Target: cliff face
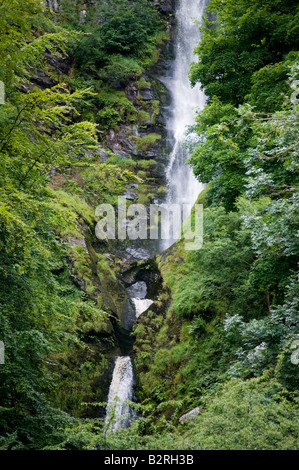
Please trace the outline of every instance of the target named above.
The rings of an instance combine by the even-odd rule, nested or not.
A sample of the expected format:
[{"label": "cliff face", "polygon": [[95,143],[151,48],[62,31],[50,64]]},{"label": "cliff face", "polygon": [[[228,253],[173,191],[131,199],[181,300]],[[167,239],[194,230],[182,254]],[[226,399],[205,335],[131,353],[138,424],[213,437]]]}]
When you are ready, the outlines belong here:
[{"label": "cliff face", "polygon": [[[111,174],[107,175],[107,184],[112,197],[123,194],[127,199],[128,203],[135,202],[147,205],[153,202],[162,202],[165,194],[165,168],[169,152],[166,125],[166,109],[169,102],[168,91],[159,79],[160,75],[168,67],[171,53],[171,38],[174,25],[174,1],[153,1],[163,20],[166,34],[156,50],[156,57],[149,68],[142,73],[114,83],[103,83],[96,76],[92,76],[93,84],[99,94],[104,93],[115,100],[118,111],[118,100],[122,100],[130,110],[130,116],[122,118],[116,125],[109,126],[105,120],[101,120],[98,147],[95,152],[97,169],[93,174],[87,170],[72,170],[69,174],[68,186],[63,182],[60,174],[53,172],[50,186],[56,191],[62,190],[70,194],[69,187],[78,188],[78,194],[82,203],[82,211],[78,209],[69,195],[67,204],[76,215],[78,234],[64,236],[64,240],[69,246],[68,266],[73,284],[107,314],[100,320],[91,320],[84,327],[84,340],[89,347],[79,354],[72,352],[64,358],[56,358],[58,366],[54,370],[66,375],[61,387],[72,388],[72,374],[86,362],[93,361],[98,357],[101,366],[97,366],[96,374],[89,379],[85,402],[106,400],[112,371],[113,357],[131,352],[133,347],[131,332],[135,319],[135,311],[128,289],[140,281],[147,286],[148,297],[154,302],[151,310],[156,316],[165,315],[170,296],[164,292],[161,275],[155,259],[151,254],[141,255],[143,248],[139,242],[122,243],[102,242],[95,237],[95,198],[91,199],[90,179],[92,178],[96,193],[101,197],[102,174],[101,166],[113,158],[122,161],[133,161],[135,170],[141,182],[136,184],[124,184],[118,194],[112,195]],[[33,83],[43,90],[65,81],[72,90],[79,72],[75,57],[71,55],[54,55],[46,53],[47,67],[35,73]],[[84,25],[89,8],[96,6],[96,1],[82,2],[76,1],[77,20]],[[47,3],[54,21],[58,24],[61,19],[61,1],[48,0]],[[97,408],[88,407],[83,414],[87,416],[96,416],[104,411]],[[103,103],[96,98],[95,103],[90,102],[95,117]],[[74,371],[67,370],[67,363],[70,359],[74,365]]]},{"label": "cliff face", "polygon": [[[175,23],[174,11],[175,7],[175,0],[160,1],[154,0],[154,4],[163,19],[168,38],[163,40],[156,50],[156,57],[148,70],[141,74],[137,74],[134,78],[122,79],[118,82],[110,83],[108,78],[107,86],[117,90],[119,94],[123,93],[125,97],[132,105],[134,118],[131,117],[132,111],[129,119],[123,118],[114,125],[110,126],[103,116],[102,123],[104,127],[101,131],[98,153],[103,164],[112,153],[121,158],[132,158],[137,161],[148,160],[147,169],[142,168],[142,179],[151,181],[150,186],[144,184],[144,190],[141,185],[136,191],[137,195],[137,202],[153,202],[154,199],[159,201],[163,195],[163,186],[165,182],[165,167],[169,150],[167,139],[165,107],[169,104],[169,93],[159,79],[160,75],[169,67],[169,58],[171,54],[171,40]],[[35,85],[43,89],[54,86],[66,80],[72,88],[72,79],[76,77],[76,59],[72,56],[62,55],[53,55],[46,52],[47,68],[36,72],[32,80]],[[97,0],[86,2],[77,1],[75,9],[78,21],[82,23],[90,8],[96,6]],[[47,0],[47,4],[53,17],[57,21],[64,17],[64,13],[61,9],[61,2],[57,0]],[[147,193],[151,195],[150,199],[146,197]]]}]

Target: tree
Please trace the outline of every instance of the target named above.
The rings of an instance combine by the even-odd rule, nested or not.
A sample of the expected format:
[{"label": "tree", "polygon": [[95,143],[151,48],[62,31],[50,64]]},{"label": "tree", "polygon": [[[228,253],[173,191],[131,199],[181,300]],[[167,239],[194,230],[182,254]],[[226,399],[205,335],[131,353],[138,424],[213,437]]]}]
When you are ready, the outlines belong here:
[{"label": "tree", "polygon": [[[254,73],[267,65],[274,64],[282,61],[287,53],[298,48],[298,24],[299,8],[297,2],[293,0],[284,1],[278,0],[272,2],[243,0],[236,2],[232,0],[211,0],[206,11],[211,15],[205,17],[201,28],[203,36],[196,49],[199,59],[198,63],[193,63],[190,72],[190,76],[192,85],[199,82],[210,100],[214,95],[218,97],[225,103],[241,104],[251,88],[251,78]],[[286,79],[285,74],[281,78]]]}]

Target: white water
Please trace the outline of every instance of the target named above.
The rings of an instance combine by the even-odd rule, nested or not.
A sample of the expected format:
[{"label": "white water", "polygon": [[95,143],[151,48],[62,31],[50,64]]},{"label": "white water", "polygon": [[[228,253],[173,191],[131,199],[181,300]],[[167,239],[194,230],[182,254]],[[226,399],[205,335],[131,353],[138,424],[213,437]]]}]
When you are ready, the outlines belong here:
[{"label": "white water", "polygon": [[134,298],[132,300],[134,304],[136,317],[137,318],[143,313],[153,304],[153,300],[148,299],[144,299]]},{"label": "white water", "polygon": [[145,282],[143,281],[139,281],[141,282],[137,282],[128,288],[127,287],[127,291],[131,298],[134,306],[136,319],[143,313],[153,304],[153,300],[146,298],[147,292],[147,287]]},{"label": "white water", "polygon": [[[171,93],[172,103],[170,117],[168,121],[168,133],[173,139],[173,149],[170,156],[166,174],[168,189],[167,204],[193,205],[204,186],[195,177],[192,170],[186,162],[186,160],[189,156],[187,149],[183,147],[186,137],[187,128],[195,123],[196,110],[201,110],[205,107],[206,97],[197,84],[193,89],[191,87],[188,75],[191,61],[197,61],[194,53],[194,49],[200,40],[200,34],[198,25],[194,20],[200,20],[204,12],[208,0],[179,0],[176,12],[177,22],[177,33],[174,52],[175,56],[172,69],[172,75],[162,80]],[[162,241],[162,249],[168,248],[175,240],[171,239]]]},{"label": "white water", "polygon": [[128,426],[131,419],[131,412],[129,404],[127,402],[133,400],[133,369],[131,360],[129,356],[121,356],[116,358],[116,360],[112,380],[110,385],[108,399],[105,423],[107,427],[107,432],[111,433]]}]

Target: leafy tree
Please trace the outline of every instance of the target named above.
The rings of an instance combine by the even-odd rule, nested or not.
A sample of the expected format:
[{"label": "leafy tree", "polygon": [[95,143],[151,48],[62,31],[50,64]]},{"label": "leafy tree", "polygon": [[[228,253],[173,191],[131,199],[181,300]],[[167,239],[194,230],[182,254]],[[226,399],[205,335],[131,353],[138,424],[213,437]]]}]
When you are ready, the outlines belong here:
[{"label": "leafy tree", "polygon": [[292,363],[291,357],[290,345],[296,338],[298,327],[298,317],[297,313],[298,305],[298,284],[295,279],[292,279],[286,291],[286,299],[284,304],[272,308],[271,316],[260,319],[254,319],[246,323],[239,315],[227,316],[225,323],[225,328],[228,337],[235,340],[236,336],[241,340],[241,344],[236,353],[237,362],[231,365],[229,373],[233,376],[241,376],[246,377],[254,375],[262,375],[265,369],[279,367],[280,358],[282,354],[287,356],[286,362],[288,362],[288,374],[286,374],[286,366],[284,363],[284,369],[280,372],[284,385],[295,390],[298,386],[298,380],[297,365]]},{"label": "leafy tree", "polygon": [[[237,105],[243,102],[245,96],[250,92],[252,74],[265,66],[281,62],[286,54],[298,47],[298,18],[299,12],[297,2],[293,0],[268,2],[243,0],[236,2],[232,0],[211,0],[206,10],[212,15],[205,17],[202,27],[203,38],[196,48],[199,59],[198,63],[193,64],[190,71],[191,84],[199,82],[209,98],[216,96],[222,101]],[[284,73],[281,78],[285,79]]]},{"label": "leafy tree", "polygon": [[[45,445],[48,439],[57,439],[62,434],[56,429],[73,421],[68,416],[52,408],[46,398],[53,385],[45,362],[50,353],[62,347],[66,337],[68,342],[80,344],[75,332],[78,312],[73,301],[66,298],[56,273],[67,269],[65,260],[66,252],[57,235],[64,229],[75,230],[77,217],[54,200],[47,186],[50,170],[62,171],[68,166],[83,165],[91,159],[93,149],[97,141],[95,124],[81,120],[76,106],[90,95],[90,91],[70,91],[64,83],[44,90],[32,87],[31,79],[36,70],[45,66],[45,49],[53,53],[64,53],[67,40],[77,35],[64,31],[35,34],[33,24],[41,9],[40,2],[16,0],[9,2],[5,0],[0,4],[1,18],[0,22],[1,44],[0,48],[1,76],[6,88],[6,102],[0,106],[0,166],[1,170],[0,249],[1,266],[0,271],[0,336],[5,345],[5,364],[0,367],[1,383],[1,407],[0,412],[1,446],[8,448],[32,448]],[[50,434],[40,432],[39,426],[45,426]]]},{"label": "leafy tree", "polygon": [[244,188],[245,166],[244,161],[247,156],[246,151],[252,135],[250,126],[246,126],[240,117],[238,110],[233,105],[229,104],[223,105],[218,98],[213,98],[210,104],[205,107],[203,111],[198,114],[196,120],[196,131],[198,135],[198,139],[196,143],[193,141],[192,146],[194,146],[192,155],[188,160],[192,167],[195,175],[204,183],[212,182],[209,194],[209,198],[215,201],[223,201],[228,210],[233,208],[235,200]]}]

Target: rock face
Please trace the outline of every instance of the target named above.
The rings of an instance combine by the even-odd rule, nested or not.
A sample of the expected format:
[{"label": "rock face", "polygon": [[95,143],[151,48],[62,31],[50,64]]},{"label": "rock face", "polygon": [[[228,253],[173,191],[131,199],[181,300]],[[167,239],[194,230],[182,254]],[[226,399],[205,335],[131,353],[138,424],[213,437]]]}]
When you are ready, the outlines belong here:
[{"label": "rock face", "polygon": [[36,71],[35,75],[31,79],[32,83],[42,89],[50,88],[58,84],[59,80],[58,81],[57,76],[69,75],[72,65],[72,60],[69,56],[61,55],[62,56],[45,53],[45,57],[48,65],[48,71],[40,70]]},{"label": "rock face", "polygon": [[163,14],[171,14],[174,12],[175,0],[154,0],[154,3],[157,9]]},{"label": "rock face", "polygon": [[[166,88],[154,77],[155,71],[152,76],[144,75],[137,81],[131,80],[124,89],[126,96],[133,104],[139,116],[148,116],[141,122],[138,117],[135,123],[120,123],[116,132],[113,128],[107,132],[105,137],[108,148],[115,154],[122,158],[150,159],[161,160],[165,154],[166,125],[163,113],[162,108],[168,98]],[[143,81],[141,86],[141,80]]]},{"label": "rock face", "polygon": [[198,414],[202,412],[202,410],[198,407],[195,408],[189,412],[181,416],[179,420],[180,424],[184,424],[183,423],[192,421]]}]

